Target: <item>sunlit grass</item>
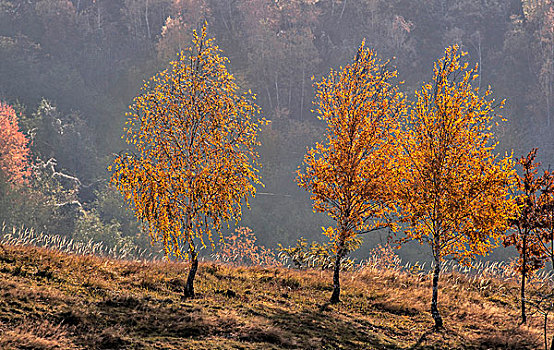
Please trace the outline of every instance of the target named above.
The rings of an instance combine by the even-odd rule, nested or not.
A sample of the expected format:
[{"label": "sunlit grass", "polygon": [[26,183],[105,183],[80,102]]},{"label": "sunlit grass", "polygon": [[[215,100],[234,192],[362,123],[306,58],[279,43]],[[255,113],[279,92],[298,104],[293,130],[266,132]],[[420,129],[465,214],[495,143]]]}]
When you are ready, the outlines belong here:
[{"label": "sunlit grass", "polygon": [[[123,260],[87,255],[68,254],[61,251],[27,246],[2,244],[0,250],[0,348],[66,348],[227,349],[406,349],[410,348],[431,349],[537,349],[542,341],[542,315],[532,316],[528,325],[519,325],[517,277],[503,278],[504,264],[489,263],[468,271],[448,265],[440,283],[439,307],[445,316],[446,331],[439,333],[430,332],[432,319],[428,312],[431,290],[430,276],[425,269],[415,272],[404,265],[381,267],[377,257],[354,270],[344,272],[342,302],[336,306],[327,304],[331,291],[331,271],[317,269],[299,270],[281,267],[239,266],[213,262],[201,262],[196,285],[198,297],[192,300],[181,299],[188,269],[187,263],[169,261]],[[550,281],[537,278],[535,288]],[[547,330],[550,336],[554,330],[549,324]]]},{"label": "sunlit grass", "polygon": [[150,250],[141,248],[134,246],[130,247],[125,245],[121,246],[109,247],[102,242],[97,242],[90,240],[85,242],[77,241],[66,236],[58,235],[51,235],[39,232],[31,228],[17,227],[8,228],[3,224],[0,228],[0,244],[32,246],[45,248],[78,255],[93,255],[130,260],[152,260],[161,258],[161,254],[155,254]]}]

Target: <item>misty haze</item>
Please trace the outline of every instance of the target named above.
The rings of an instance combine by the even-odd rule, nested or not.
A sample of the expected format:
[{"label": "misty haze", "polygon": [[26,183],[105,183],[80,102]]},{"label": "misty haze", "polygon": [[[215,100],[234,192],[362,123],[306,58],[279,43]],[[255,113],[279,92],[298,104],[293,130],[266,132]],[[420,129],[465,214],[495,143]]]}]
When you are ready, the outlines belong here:
[{"label": "misty haze", "polygon": [[554,62],[554,0],[0,0],[0,349],[554,349]]}]

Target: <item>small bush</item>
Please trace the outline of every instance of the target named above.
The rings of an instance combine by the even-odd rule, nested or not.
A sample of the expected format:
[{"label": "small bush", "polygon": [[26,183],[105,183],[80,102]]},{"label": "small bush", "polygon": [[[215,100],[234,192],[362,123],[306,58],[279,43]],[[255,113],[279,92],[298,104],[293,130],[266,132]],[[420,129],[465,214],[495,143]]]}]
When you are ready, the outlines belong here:
[{"label": "small bush", "polygon": [[212,255],[212,257],[215,261],[234,264],[234,265],[261,266],[275,266],[280,265],[272,251],[262,246],[256,245],[256,236],[249,227],[238,227],[230,237],[226,238],[226,242],[220,247],[218,252]]},{"label": "small bush", "polygon": [[[303,237],[297,240],[296,245],[286,248],[279,244],[279,252],[278,257],[282,260],[284,265],[291,265],[296,268],[320,268],[323,270],[334,268],[335,256],[334,248],[331,243],[321,244],[323,243],[313,242],[309,245]],[[349,259],[344,259],[341,263],[341,270],[352,270],[355,264],[353,260]],[[348,251],[354,250],[347,247]],[[357,242],[352,243],[357,245]]]},{"label": "small bush", "polygon": [[394,250],[389,244],[383,245],[379,244],[378,246],[374,248],[370,251],[369,258],[365,265],[372,268],[383,270],[387,269],[394,270],[399,270],[401,266],[401,260]]}]

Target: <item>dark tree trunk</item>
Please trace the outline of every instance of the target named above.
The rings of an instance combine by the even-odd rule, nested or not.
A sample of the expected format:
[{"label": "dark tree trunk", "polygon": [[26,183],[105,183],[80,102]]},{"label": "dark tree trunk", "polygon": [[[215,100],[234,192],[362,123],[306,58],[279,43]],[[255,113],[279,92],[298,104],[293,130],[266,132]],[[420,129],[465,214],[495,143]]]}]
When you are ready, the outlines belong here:
[{"label": "dark tree trunk", "polygon": [[435,259],[435,264],[432,285],[432,294],[431,313],[433,318],[435,322],[435,327],[434,325],[435,330],[443,329],[443,321],[438,309],[438,284],[440,272],[440,261],[437,259]]},{"label": "dark tree trunk", "polygon": [[547,330],[548,318],[548,314],[546,311],[544,314],[544,323],[543,328],[544,342],[545,350],[548,350]]},{"label": "dark tree trunk", "polygon": [[526,267],[527,262],[526,261],[526,247],[527,239],[526,235],[523,236],[522,251],[522,270],[521,291],[521,321],[522,323],[526,323],[527,318],[526,320],[525,299],[525,283],[527,270]]},{"label": "dark tree trunk", "polygon": [[340,269],[342,257],[342,249],[339,249],[339,250],[336,255],[336,259],[334,268],[333,281],[333,292],[330,301],[331,304],[335,304],[340,302]]},{"label": "dark tree trunk", "polygon": [[190,253],[191,266],[189,272],[186,283],[183,297],[188,299],[189,298],[194,298],[195,294],[194,289],[194,280],[196,273],[198,269],[198,253],[196,252],[193,244],[191,244]]}]

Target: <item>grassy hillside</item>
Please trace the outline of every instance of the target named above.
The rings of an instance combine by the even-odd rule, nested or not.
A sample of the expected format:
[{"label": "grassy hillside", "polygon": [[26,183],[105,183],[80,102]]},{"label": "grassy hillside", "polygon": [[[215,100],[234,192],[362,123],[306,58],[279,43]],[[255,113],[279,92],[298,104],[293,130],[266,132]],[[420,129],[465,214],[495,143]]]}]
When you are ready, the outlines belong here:
[{"label": "grassy hillside", "polygon": [[529,326],[518,326],[517,284],[493,279],[476,279],[457,274],[445,274],[441,282],[440,308],[445,317],[446,330],[438,333],[431,332],[432,319],[428,312],[430,296],[430,280],[428,275],[369,269],[344,274],[342,304],[326,305],[330,292],[330,273],[315,270],[299,271],[284,268],[234,267],[209,263],[201,264],[196,285],[199,296],[193,300],[181,300],[180,296],[187,270],[186,264],[162,262],[152,263],[122,261],[88,256],[69,255],[45,249],[0,245],[0,349],[7,349],[356,349],[536,349],[542,346],[542,317],[533,316]]}]

